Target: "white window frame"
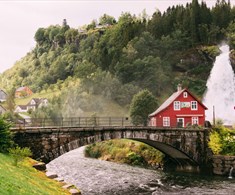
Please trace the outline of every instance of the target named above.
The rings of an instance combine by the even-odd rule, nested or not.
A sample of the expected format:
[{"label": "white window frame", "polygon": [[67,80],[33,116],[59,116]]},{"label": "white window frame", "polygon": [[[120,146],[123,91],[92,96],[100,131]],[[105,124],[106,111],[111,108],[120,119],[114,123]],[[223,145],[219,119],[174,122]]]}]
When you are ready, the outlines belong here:
[{"label": "white window frame", "polygon": [[180,110],[181,109],[181,105],[180,101],[174,101],[174,110]]},{"label": "white window frame", "polygon": [[199,118],[197,117],[192,117],[192,125],[198,125],[199,123]]},{"label": "white window frame", "polygon": [[151,126],[157,126],[157,121],[155,117],[152,117],[151,120]]},{"label": "white window frame", "polygon": [[170,127],[170,117],[163,117],[163,126],[166,127]]},{"label": "white window frame", "polygon": [[184,98],[187,98],[188,97],[188,93],[186,92],[184,92],[183,95]]},{"label": "white window frame", "polygon": [[198,102],[196,101],[191,101],[191,110],[198,110]]}]

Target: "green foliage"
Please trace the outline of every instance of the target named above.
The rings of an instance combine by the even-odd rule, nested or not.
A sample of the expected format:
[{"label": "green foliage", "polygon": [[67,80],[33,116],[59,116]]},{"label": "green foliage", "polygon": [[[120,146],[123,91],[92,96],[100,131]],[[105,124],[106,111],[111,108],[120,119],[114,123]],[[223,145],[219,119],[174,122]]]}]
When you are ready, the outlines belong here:
[{"label": "green foliage", "polygon": [[105,160],[117,162],[124,163],[132,165],[145,166],[153,166],[161,164],[161,162],[163,158],[163,154],[157,150],[147,145],[140,142],[133,141],[127,140],[111,140],[107,141],[93,144],[86,146],[85,150],[84,152],[87,157],[97,158]]},{"label": "green foliage", "polygon": [[94,144],[90,145],[86,147],[84,153],[85,151],[85,156],[88,157],[95,158],[99,158],[101,155],[100,151],[98,149],[94,149],[94,148],[96,145],[97,144]]},{"label": "green foliage", "polygon": [[128,152],[126,159],[127,157],[128,164],[135,165],[144,166],[145,164],[146,163],[144,158],[138,154],[134,152],[130,152],[129,154]]},{"label": "green foliage", "polygon": [[11,148],[12,147],[14,143],[13,144],[12,134],[10,130],[10,123],[6,122],[1,116],[0,118],[0,152],[3,153],[7,153],[9,148]]},{"label": "green foliage", "polygon": [[233,130],[228,129],[221,125],[219,125],[214,128],[210,136],[210,140],[209,145],[212,150],[214,154],[231,155],[235,155],[235,134]]},{"label": "green foliage", "polygon": [[20,60],[16,62],[15,66],[1,75],[0,85],[8,90],[22,86],[29,86],[33,91],[38,92],[52,88],[59,88],[59,81],[65,81],[70,77],[82,79],[79,87],[87,93],[94,95],[101,94],[105,98],[114,101],[123,106],[128,107],[134,94],[146,88],[157,97],[167,96],[172,93],[175,83],[181,82],[198,96],[202,95],[206,88],[206,81],[209,75],[215,57],[218,53],[216,45],[227,36],[232,49],[235,48],[234,22],[235,10],[230,4],[224,1],[218,1],[212,9],[208,8],[205,2],[201,2],[194,0],[185,6],[179,5],[170,7],[163,13],[156,11],[150,19],[144,11],[141,17],[137,17],[128,13],[122,13],[116,22],[114,17],[105,14],[99,18],[99,22],[102,27],[97,26],[97,21],[93,20],[87,27],[87,31],[81,32],[74,28],[70,28],[65,19],[61,25],[52,25],[46,28],[39,28],[36,32],[34,37],[36,42],[36,47]]},{"label": "green foliage", "polygon": [[212,150],[213,154],[217,155],[220,154],[221,150],[222,152],[222,144],[221,142],[219,133],[218,133],[215,131],[211,133],[210,136],[210,140],[208,144],[209,146]]},{"label": "green foliage", "polygon": [[145,127],[148,123],[148,115],[154,111],[156,109],[157,105],[157,101],[155,97],[147,90],[143,90],[141,91],[133,97],[130,108],[130,116],[134,125],[145,125]]},{"label": "green foliage", "polygon": [[32,153],[30,149],[26,147],[22,148],[21,148],[18,146],[14,148],[10,148],[9,150],[9,154],[12,156],[13,160],[13,165],[16,166],[18,165],[18,162],[22,161],[27,157],[33,156],[32,155]]}]

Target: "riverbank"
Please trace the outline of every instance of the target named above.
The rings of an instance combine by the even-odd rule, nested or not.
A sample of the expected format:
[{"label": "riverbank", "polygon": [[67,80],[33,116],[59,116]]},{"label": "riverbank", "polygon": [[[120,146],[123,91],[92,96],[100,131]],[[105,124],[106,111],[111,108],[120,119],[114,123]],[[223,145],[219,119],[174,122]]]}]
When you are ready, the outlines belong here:
[{"label": "riverbank", "polygon": [[22,162],[20,162],[17,167],[12,164],[13,160],[10,156],[0,153],[0,194],[9,195],[15,194],[20,195],[54,195],[58,194],[63,195],[68,195],[70,194],[68,190],[63,189],[60,183],[56,181],[50,179],[46,177],[45,173],[36,170],[31,166],[36,162],[32,159],[28,158]]},{"label": "riverbank", "polygon": [[164,154],[152,147],[144,143],[131,140],[122,139],[118,140],[119,139],[113,139],[115,140],[111,140],[103,142],[99,142],[86,146],[85,151],[85,156],[88,157],[95,158],[108,161],[119,163],[122,163],[130,165],[139,166],[146,168],[152,168],[156,169],[162,167],[162,162],[164,155]]}]

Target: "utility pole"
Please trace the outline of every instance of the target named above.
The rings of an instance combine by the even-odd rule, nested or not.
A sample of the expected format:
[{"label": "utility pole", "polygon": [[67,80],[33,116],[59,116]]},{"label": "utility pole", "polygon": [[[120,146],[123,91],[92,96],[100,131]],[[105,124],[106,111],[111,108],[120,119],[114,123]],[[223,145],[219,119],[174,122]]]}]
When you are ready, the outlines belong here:
[{"label": "utility pole", "polygon": [[213,124],[215,127],[215,106],[213,106]]}]

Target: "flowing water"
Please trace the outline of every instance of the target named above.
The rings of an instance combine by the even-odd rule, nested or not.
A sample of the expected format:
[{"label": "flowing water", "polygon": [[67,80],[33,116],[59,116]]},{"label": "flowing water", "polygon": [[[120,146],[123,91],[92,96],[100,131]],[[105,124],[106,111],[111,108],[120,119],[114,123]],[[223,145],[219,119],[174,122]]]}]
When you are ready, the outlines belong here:
[{"label": "flowing water", "polygon": [[81,190],[83,195],[169,195],[189,195],[193,194],[198,195],[235,195],[235,179],[228,179],[228,177],[223,177],[201,176],[193,174],[191,175],[187,174],[165,173],[163,171],[159,171],[141,168],[93,159],[84,157],[83,153],[84,147],[82,147],[65,154],[47,164],[48,171],[56,173],[68,183],[73,184]]},{"label": "flowing water", "polygon": [[214,106],[215,119],[223,119],[224,124],[231,125],[235,123],[235,78],[234,73],[232,67],[230,63],[229,53],[230,53],[228,45],[223,45],[220,47],[221,53],[217,58],[216,56],[216,60],[210,74],[210,76],[207,82],[207,91],[203,99],[204,104],[208,109],[206,112],[206,120],[213,122],[213,108]]}]

